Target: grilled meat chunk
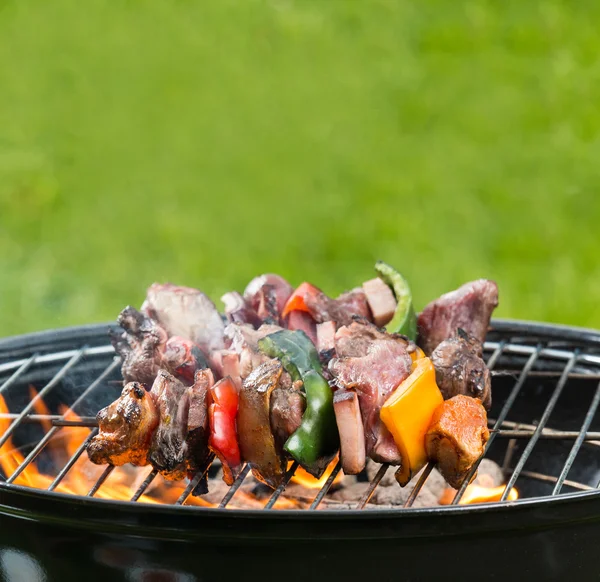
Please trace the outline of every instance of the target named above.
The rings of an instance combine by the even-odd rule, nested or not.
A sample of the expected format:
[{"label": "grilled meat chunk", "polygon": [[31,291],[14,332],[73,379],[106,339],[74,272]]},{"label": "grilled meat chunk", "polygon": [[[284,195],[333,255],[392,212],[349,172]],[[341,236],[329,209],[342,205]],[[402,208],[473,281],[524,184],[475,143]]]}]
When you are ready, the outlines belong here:
[{"label": "grilled meat chunk", "polygon": [[374,323],[378,326],[384,326],[392,319],[395,313],[397,305],[396,299],[391,289],[381,278],[378,277],[371,280],[364,282],[362,286],[365,293],[368,304],[372,314]]},{"label": "grilled meat chunk", "polygon": [[343,470],[346,475],[352,475],[360,473],[365,467],[366,459],[365,443],[363,422],[361,416],[358,398],[356,392],[348,390],[338,390],[334,395],[334,409],[336,418],[336,422],[340,436],[340,452]]},{"label": "grilled meat chunk", "polygon": [[189,394],[186,386],[166,371],[160,369],[152,388],[151,393],[155,400],[159,413],[159,425],[154,433],[150,447],[149,459],[153,467],[159,471],[167,480],[179,480],[185,478],[187,471],[186,465],[188,449],[186,440],[188,428]]},{"label": "grilled meat chunk", "polygon": [[210,369],[196,371],[193,385],[187,389],[189,402],[186,439],[187,451],[186,466],[189,472],[203,471],[207,466],[210,454],[208,446],[209,433],[208,412],[208,392],[214,383],[214,378]]},{"label": "grilled meat chunk", "polygon": [[161,367],[166,369],[180,379],[189,384],[193,383],[196,371],[205,369],[208,365],[207,359],[198,346],[191,341],[178,336],[172,336],[166,343],[162,354]]},{"label": "grilled meat chunk", "polygon": [[244,296],[250,307],[256,311],[263,320],[271,317],[274,323],[280,323],[279,318],[287,301],[293,292],[292,286],[283,278],[275,274],[264,274],[253,279],[247,286],[244,292]]},{"label": "grilled meat chunk", "polygon": [[277,360],[269,360],[255,369],[244,381],[240,396],[238,416],[238,432],[242,458],[249,463],[255,478],[275,489],[281,483],[285,473],[286,465],[284,457],[278,449],[270,424],[270,404],[271,396],[278,384],[283,371],[282,364]]},{"label": "grilled meat chunk", "polygon": [[270,423],[279,452],[283,455],[283,447],[288,438],[299,428],[306,406],[306,400],[302,390],[302,381],[293,382],[291,376],[284,370],[281,375],[278,384],[271,394],[270,405]]},{"label": "grilled meat chunk", "polygon": [[460,394],[477,398],[482,401],[485,408],[489,410],[491,406],[491,377],[490,372],[482,358],[482,345],[479,340],[467,334],[460,328],[457,335],[440,343],[431,355],[431,360],[435,368],[437,384],[446,400]]},{"label": "grilled meat chunk", "polygon": [[451,486],[457,489],[461,486],[472,466],[482,455],[486,444],[489,438],[489,431],[487,425],[487,414],[480,400],[463,395],[458,395],[443,402],[435,411],[429,428],[426,434],[426,447],[428,458],[437,463],[437,468]]},{"label": "grilled meat chunk", "polygon": [[467,333],[483,343],[488,329],[492,312],[498,306],[498,288],[494,281],[482,279],[465,284],[454,291],[445,294],[426,306],[418,318],[418,344],[429,356],[441,342],[455,335],[458,328],[462,328]]},{"label": "grilled meat chunk", "polygon": [[260,327],[262,320],[258,314],[238,292],[233,291],[225,294],[221,297],[221,301],[224,303],[225,309],[225,314],[229,322],[241,324],[249,324],[256,328]]},{"label": "grilled meat chunk", "polygon": [[202,292],[193,288],[178,286],[171,284],[159,284],[155,283],[148,288],[146,300],[142,306],[142,311],[160,324],[170,336],[180,336],[191,341],[197,345],[206,353],[224,348],[223,335],[224,323],[213,302]]},{"label": "grilled meat chunk", "polygon": [[318,340],[317,338],[316,323],[310,314],[299,310],[295,310],[290,312],[287,318],[286,325],[287,329],[294,331],[296,330],[304,332],[316,346]]},{"label": "grilled meat chunk", "polygon": [[111,329],[111,341],[115,350],[121,357],[123,361],[122,368],[122,375],[126,383],[136,381],[151,386],[162,363],[162,357],[168,338],[167,332],[158,324],[129,305],[120,314],[117,321],[124,331],[119,334]]},{"label": "grilled meat chunk", "polygon": [[409,351],[410,342],[401,336],[386,334],[369,325],[355,322],[348,328],[341,328],[336,335],[336,349],[338,357],[331,360],[328,367],[338,386],[357,393],[363,420],[367,456],[380,463],[400,464],[401,456],[391,434],[380,419],[380,409],[389,396],[410,373],[412,361]]},{"label": "grilled meat chunk", "polygon": [[88,445],[87,450],[90,460],[96,464],[103,464],[107,463],[118,466],[128,463],[139,466],[143,466],[149,464],[148,453],[152,437],[159,423],[159,414],[153,398],[141,383],[131,382],[124,387],[120,397],[108,406],[98,412],[97,417],[99,428],[99,434],[92,439]]},{"label": "grilled meat chunk", "polygon": [[305,302],[309,312],[312,317],[317,323],[321,323],[325,321],[332,321],[336,322],[337,326],[350,325],[357,318],[361,318],[372,322],[372,315],[367,300],[366,294],[362,288],[357,288],[342,294],[333,300],[321,291],[317,289],[318,292],[305,295]]}]

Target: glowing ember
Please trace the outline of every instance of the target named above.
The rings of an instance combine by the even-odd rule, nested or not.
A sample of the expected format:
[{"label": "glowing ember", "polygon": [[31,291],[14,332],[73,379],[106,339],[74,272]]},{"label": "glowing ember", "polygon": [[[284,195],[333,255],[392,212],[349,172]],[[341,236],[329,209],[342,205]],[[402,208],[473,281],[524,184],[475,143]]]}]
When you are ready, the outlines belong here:
[{"label": "glowing ember", "polygon": [[[469,485],[459,502],[460,505],[469,504],[487,503],[491,502],[500,501],[506,487],[505,485],[496,487],[484,487],[477,485]],[[440,505],[450,505],[455,497],[456,493],[454,489],[446,488],[439,500]],[[514,501],[518,499],[519,495],[517,489],[512,487],[507,497],[507,501]]]},{"label": "glowing ember", "polygon": [[[301,485],[306,488],[311,489],[321,489],[331,474],[338,461],[337,456],[329,465],[320,479],[317,479],[300,467],[298,467],[293,476],[291,482]],[[334,480],[334,485],[339,484],[343,478],[343,473],[340,471]],[[288,468],[293,463],[289,462]]]}]

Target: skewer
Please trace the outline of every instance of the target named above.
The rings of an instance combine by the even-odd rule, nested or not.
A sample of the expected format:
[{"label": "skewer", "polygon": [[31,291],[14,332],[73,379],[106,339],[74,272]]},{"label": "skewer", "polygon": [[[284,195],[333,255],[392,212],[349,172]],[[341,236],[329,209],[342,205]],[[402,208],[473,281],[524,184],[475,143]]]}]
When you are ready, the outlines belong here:
[{"label": "skewer", "polygon": [[315,510],[319,505],[333,484],[334,481],[340,471],[342,467],[341,460],[339,460],[329,476],[325,484],[320,490],[310,506],[309,510]]},{"label": "skewer", "polygon": [[358,510],[362,510],[368,503],[373,495],[375,490],[383,478],[390,467],[390,464],[382,464],[374,478],[370,483],[368,488],[363,495],[358,504],[357,507]]}]

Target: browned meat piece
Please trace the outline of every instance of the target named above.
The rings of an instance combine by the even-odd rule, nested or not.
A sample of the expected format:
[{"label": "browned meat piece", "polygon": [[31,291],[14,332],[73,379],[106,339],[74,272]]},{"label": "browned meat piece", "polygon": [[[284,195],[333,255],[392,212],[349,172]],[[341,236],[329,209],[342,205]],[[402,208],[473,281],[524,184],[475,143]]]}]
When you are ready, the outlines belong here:
[{"label": "browned meat piece", "polygon": [[180,336],[191,341],[200,347],[205,353],[209,353],[213,350],[224,348],[223,335],[224,323],[213,302],[203,293],[193,288],[177,286],[172,284],[158,284],[154,283],[148,290],[146,299],[141,310],[160,324],[170,336]]},{"label": "browned meat piece", "polygon": [[366,355],[370,345],[375,341],[379,340],[386,341],[390,339],[404,344],[408,353],[414,352],[416,346],[405,337],[398,334],[390,334],[380,330],[373,325],[359,322],[352,323],[337,330],[334,340],[336,352],[338,356],[353,357],[358,357]]},{"label": "browned meat piece", "polygon": [[287,328],[292,331],[297,330],[304,332],[315,345],[317,343],[316,324],[310,314],[302,311],[295,310],[290,313],[287,318]]},{"label": "browned meat piece", "polygon": [[397,304],[395,297],[390,287],[381,279],[378,277],[363,283],[363,287],[373,318],[374,323],[378,326],[384,326],[391,320],[395,312]]},{"label": "browned meat piece", "polygon": [[270,425],[270,404],[271,394],[278,385],[283,369],[281,363],[277,360],[269,360],[258,367],[245,379],[240,395],[238,415],[238,432],[242,459],[249,463],[255,478],[275,489],[281,483],[285,473],[286,465],[285,460],[278,449]]},{"label": "browned meat piece", "polygon": [[367,455],[374,460],[382,463],[399,464],[402,459],[392,436],[380,419],[380,409],[389,396],[410,373],[412,360],[408,350],[410,343],[405,337],[382,333],[369,325],[354,322],[350,329],[340,329],[336,335],[336,349],[339,356],[331,360],[328,368],[339,387],[357,391],[364,428]]},{"label": "browned meat piece", "polygon": [[431,360],[435,368],[437,384],[446,400],[460,394],[480,399],[487,410],[491,407],[491,377],[490,372],[482,358],[482,345],[479,340],[466,334],[463,330],[459,329],[457,335],[440,343],[431,355]]},{"label": "browned meat piece", "polygon": [[190,472],[194,472],[205,469],[208,463],[210,452],[208,448],[209,429],[208,418],[208,391],[214,383],[213,373],[208,369],[196,371],[194,384],[188,390],[188,402],[189,402],[186,439],[187,449],[186,467]]},{"label": "browned meat piece", "polygon": [[257,313],[261,320],[265,323],[276,325],[280,324],[280,318],[277,303],[277,291],[274,285],[266,284],[262,286],[257,294],[258,302]]},{"label": "browned meat piece", "polygon": [[210,358],[210,363],[211,367],[216,373],[219,379],[229,376],[232,380],[238,389],[241,389],[241,381],[240,356],[234,350],[218,350],[211,353]]},{"label": "browned meat piece", "polygon": [[229,292],[221,297],[221,301],[224,303],[225,309],[225,314],[229,322],[243,324],[249,324],[256,328],[260,327],[262,320],[257,313],[238,292]]},{"label": "browned meat piece", "polygon": [[88,445],[87,450],[90,460],[96,464],[103,464],[107,463],[118,466],[128,463],[139,466],[143,466],[149,464],[148,453],[151,440],[159,422],[159,417],[156,405],[150,393],[146,391],[142,384],[135,382],[131,382],[124,387],[120,397],[114,402],[98,412],[97,417],[99,428],[99,434],[92,439]]},{"label": "browned meat piece", "polygon": [[480,400],[463,395],[459,395],[445,401],[438,407],[434,413],[431,424],[426,435],[426,447],[428,458],[437,463],[437,467],[448,483],[456,489],[460,488],[467,474],[473,465],[482,455],[486,444],[489,438],[489,431],[487,425],[487,414]]},{"label": "browned meat piece", "polygon": [[265,303],[265,294],[264,287],[268,285],[272,289],[267,293],[275,295],[275,307],[277,314],[281,313],[287,301],[293,292],[293,288],[286,280],[279,276],[274,274],[264,274],[253,279],[247,286],[244,292],[244,297],[251,307],[258,312],[261,310],[261,303]]},{"label": "browned meat piece", "polygon": [[312,294],[308,294],[305,298],[305,302],[311,316],[317,323],[321,323],[325,321],[335,321],[338,327],[351,324],[357,318],[361,318],[372,322],[372,317],[365,293],[362,288],[357,288],[341,295],[335,299],[330,298],[322,292]]},{"label": "browned meat piece", "polygon": [[343,471],[347,475],[352,475],[360,473],[365,468],[366,458],[365,443],[363,423],[360,411],[358,398],[355,391],[339,390],[334,393],[334,408],[340,439],[340,451]]},{"label": "browned meat piece", "polygon": [[161,326],[129,305],[119,315],[118,322],[124,331],[120,334],[111,329],[111,341],[117,353],[123,358],[122,373],[125,383],[136,381],[151,386],[162,363],[162,356],[168,337],[167,333]]},{"label": "browned meat piece", "polygon": [[419,345],[428,356],[443,341],[455,335],[458,328],[460,328],[483,343],[488,329],[492,312],[498,304],[498,288],[494,281],[482,279],[465,284],[455,291],[447,293],[426,306],[418,318]]},{"label": "browned meat piece", "polygon": [[292,382],[291,376],[285,371],[283,371],[278,384],[271,394],[270,405],[270,423],[279,452],[283,456],[283,447],[288,438],[299,428],[306,405],[305,397],[301,390],[302,388],[302,382]]},{"label": "browned meat piece", "polygon": [[194,375],[197,370],[201,370],[207,367],[208,363],[205,356],[198,346],[191,341],[178,336],[173,336],[166,342],[162,356],[162,360],[161,367],[166,369],[188,384],[191,384],[194,380]]},{"label": "browned meat piece", "polygon": [[159,413],[159,425],[154,433],[150,447],[149,459],[153,467],[159,471],[167,480],[179,480],[185,478],[187,470],[186,464],[188,449],[186,441],[188,426],[189,396],[187,387],[173,376],[164,370],[159,370],[157,377],[152,387],[151,393],[155,400]]}]

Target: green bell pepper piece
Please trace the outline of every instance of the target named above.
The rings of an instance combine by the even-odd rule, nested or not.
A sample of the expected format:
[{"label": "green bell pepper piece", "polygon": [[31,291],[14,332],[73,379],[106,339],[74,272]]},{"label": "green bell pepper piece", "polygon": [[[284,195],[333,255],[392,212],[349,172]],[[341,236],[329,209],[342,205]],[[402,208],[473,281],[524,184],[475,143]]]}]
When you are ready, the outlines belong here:
[{"label": "green bell pepper piece", "polygon": [[330,386],[322,375],[319,357],[314,345],[305,333],[301,331],[282,330],[269,335],[258,341],[259,350],[269,356],[278,358],[293,380],[302,380],[306,398],[306,407],[300,426],[286,441],[284,448],[305,470],[317,478],[321,476],[339,449],[339,438],[333,405],[333,395]]},{"label": "green bell pepper piece", "polygon": [[412,294],[407,281],[399,272],[389,265],[382,261],[378,261],[375,266],[375,270],[380,278],[391,288],[396,298],[397,304],[396,310],[392,319],[386,326],[386,330],[391,333],[398,333],[407,336],[410,340],[415,341],[417,333],[417,319],[412,300]]}]

